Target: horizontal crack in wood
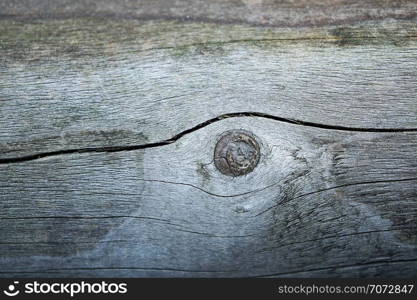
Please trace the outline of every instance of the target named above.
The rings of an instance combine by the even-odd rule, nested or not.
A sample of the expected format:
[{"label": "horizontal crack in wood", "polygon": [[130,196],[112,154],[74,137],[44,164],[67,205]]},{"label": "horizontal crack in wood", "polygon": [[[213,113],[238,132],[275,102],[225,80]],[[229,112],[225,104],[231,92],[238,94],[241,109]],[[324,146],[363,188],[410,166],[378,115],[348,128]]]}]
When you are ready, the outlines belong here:
[{"label": "horizontal crack in wood", "polygon": [[79,271],[102,270],[132,270],[155,271],[170,271],[179,272],[202,273],[226,273],[235,272],[238,270],[196,270],[186,269],[164,268],[158,268],[136,267],[90,267],[88,268],[69,268],[49,269],[34,271],[15,271],[11,272],[5,271],[1,271],[0,274],[15,273],[23,274],[28,273],[30,274],[35,273],[46,273],[66,271]]},{"label": "horizontal crack in wood", "polygon": [[320,268],[316,268],[301,270],[297,270],[290,272],[278,273],[266,274],[254,276],[255,277],[263,277],[284,276],[291,275],[299,273],[305,273],[321,271],[332,270],[347,268],[362,267],[362,266],[375,265],[381,264],[402,263],[406,263],[417,262],[417,258],[412,258],[414,259],[410,259],[388,260],[380,260],[365,262],[361,263],[359,262],[355,264],[348,264],[331,266]]},{"label": "horizontal crack in wood", "polygon": [[130,151],[163,146],[171,144],[188,134],[203,128],[211,124],[228,118],[247,117],[258,117],[272,120],[295,125],[318,128],[328,130],[333,130],[355,132],[395,133],[412,132],[417,132],[417,128],[370,128],[350,127],[317,123],[293,119],[285,118],[258,112],[234,112],[220,115],[216,117],[205,121],[189,129],[185,130],[170,138],[169,139],[158,142],[136,145],[119,146],[99,147],[68,149],[33,154],[25,156],[10,158],[4,158],[0,159],[0,164],[16,163],[34,160],[46,157],[54,156],[77,153],[110,152],[115,152]]},{"label": "horizontal crack in wood", "polygon": [[355,183],[351,183],[342,185],[335,186],[306,193],[285,201],[286,202],[281,202],[272,206],[253,216],[253,217],[257,217],[283,204],[303,197],[328,191],[340,188],[348,187],[353,186],[370,184],[387,183],[401,182],[412,181],[417,181],[417,178],[407,178],[403,179],[398,179],[373,181],[364,181]]}]

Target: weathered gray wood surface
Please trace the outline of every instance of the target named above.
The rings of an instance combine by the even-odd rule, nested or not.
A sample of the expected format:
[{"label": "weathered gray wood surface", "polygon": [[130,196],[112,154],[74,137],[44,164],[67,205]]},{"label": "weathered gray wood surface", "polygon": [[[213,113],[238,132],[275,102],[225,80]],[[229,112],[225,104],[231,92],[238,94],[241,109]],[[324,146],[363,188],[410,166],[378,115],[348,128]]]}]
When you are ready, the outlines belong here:
[{"label": "weathered gray wood surface", "polygon": [[[411,1],[308,1],[273,2],[265,1],[215,1],[209,5],[202,1],[125,1],[121,5],[105,0],[99,5],[89,1],[0,1],[0,276],[271,276],[400,277],[417,275],[417,2]],[[254,133],[261,143],[261,160],[255,170],[245,176],[233,178],[221,174],[213,165],[213,151],[219,136],[229,129],[244,129]]]}]

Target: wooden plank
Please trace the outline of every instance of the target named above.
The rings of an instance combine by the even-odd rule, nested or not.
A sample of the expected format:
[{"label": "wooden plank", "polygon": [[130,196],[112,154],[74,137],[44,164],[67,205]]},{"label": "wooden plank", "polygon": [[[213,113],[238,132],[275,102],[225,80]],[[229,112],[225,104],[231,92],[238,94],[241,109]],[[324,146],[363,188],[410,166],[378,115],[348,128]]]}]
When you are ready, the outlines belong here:
[{"label": "wooden plank", "polygon": [[[188,134],[174,143],[164,146],[131,151],[59,155],[26,162],[0,165],[1,197],[0,222],[1,276],[110,276],[213,276],[413,276],[417,267],[416,246],[416,173],[417,133],[382,133],[350,132],[316,128],[254,117],[223,119]],[[221,174],[213,164],[214,145],[223,132],[236,128],[252,131],[261,145],[261,160],[253,172],[241,177],[232,177]]]},{"label": "wooden plank", "polygon": [[[194,277],[287,276],[312,277],[415,277],[417,268],[417,104],[417,2],[410,0],[332,1],[328,0],[294,1],[209,1],[181,0],[169,4],[164,0],[115,2],[104,0],[98,5],[87,0],[63,1],[0,1],[0,277],[122,276]],[[223,133],[232,129],[252,132],[260,144],[261,156],[259,164],[252,172],[240,177],[227,176],[218,171],[213,160],[214,147]]]},{"label": "wooden plank", "polygon": [[[0,79],[0,101],[2,117],[0,121],[0,158],[18,158],[40,153],[83,148],[135,145],[164,141],[209,119],[236,112],[266,113],[278,117],[334,126],[373,129],[417,129],[417,106],[415,102],[417,70],[415,55],[417,48],[415,23],[401,22],[379,25],[372,31],[371,25],[363,27],[323,28],[314,30],[255,28],[244,26],[162,22],[141,22],[134,20],[110,21],[73,20],[12,21],[3,19]],[[180,37],[172,42],[172,35]]]},{"label": "wooden plank", "polygon": [[[417,128],[416,81],[416,43],[409,41],[407,46],[367,45],[351,47],[341,47],[333,44],[325,46],[276,41],[252,45],[245,42],[210,46],[199,55],[199,46],[186,47],[184,55],[178,56],[177,49],[158,50],[139,55],[131,48],[120,50],[116,56],[83,57],[74,59],[63,59],[58,55],[57,60],[26,63],[20,59],[1,68],[1,111],[3,116],[0,121],[1,158],[25,157],[32,154],[79,148],[132,145],[160,142],[210,119],[226,113],[245,112],[267,113],[279,117],[337,126],[360,128],[408,128]],[[50,54],[51,50],[42,49],[40,53]],[[86,43],[81,39],[80,47]],[[30,55],[37,55],[34,49]],[[9,51],[15,51],[13,46]]]}]

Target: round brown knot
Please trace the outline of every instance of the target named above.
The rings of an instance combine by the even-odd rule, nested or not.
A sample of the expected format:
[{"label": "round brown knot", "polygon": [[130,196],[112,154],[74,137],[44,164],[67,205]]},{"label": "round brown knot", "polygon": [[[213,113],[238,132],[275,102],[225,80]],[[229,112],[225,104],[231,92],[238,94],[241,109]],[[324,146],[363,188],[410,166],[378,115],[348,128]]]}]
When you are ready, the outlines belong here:
[{"label": "round brown knot", "polygon": [[232,130],[224,133],[219,140],[216,145],[214,153],[214,163],[218,170],[222,173],[229,176],[239,176],[244,175],[252,171],[258,164],[260,157],[260,148],[258,143],[256,140],[254,135],[247,131],[243,130]]}]

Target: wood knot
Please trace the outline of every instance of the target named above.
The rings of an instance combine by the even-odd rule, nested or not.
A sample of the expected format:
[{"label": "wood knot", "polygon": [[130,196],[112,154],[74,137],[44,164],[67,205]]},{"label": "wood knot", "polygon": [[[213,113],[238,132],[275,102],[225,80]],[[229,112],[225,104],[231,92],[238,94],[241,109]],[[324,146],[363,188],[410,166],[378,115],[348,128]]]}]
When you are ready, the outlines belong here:
[{"label": "wood knot", "polygon": [[244,175],[252,171],[258,164],[260,157],[260,147],[254,135],[249,132],[242,130],[232,130],[224,133],[218,141],[215,148],[214,155],[214,162],[217,169],[223,174],[234,177]]}]

